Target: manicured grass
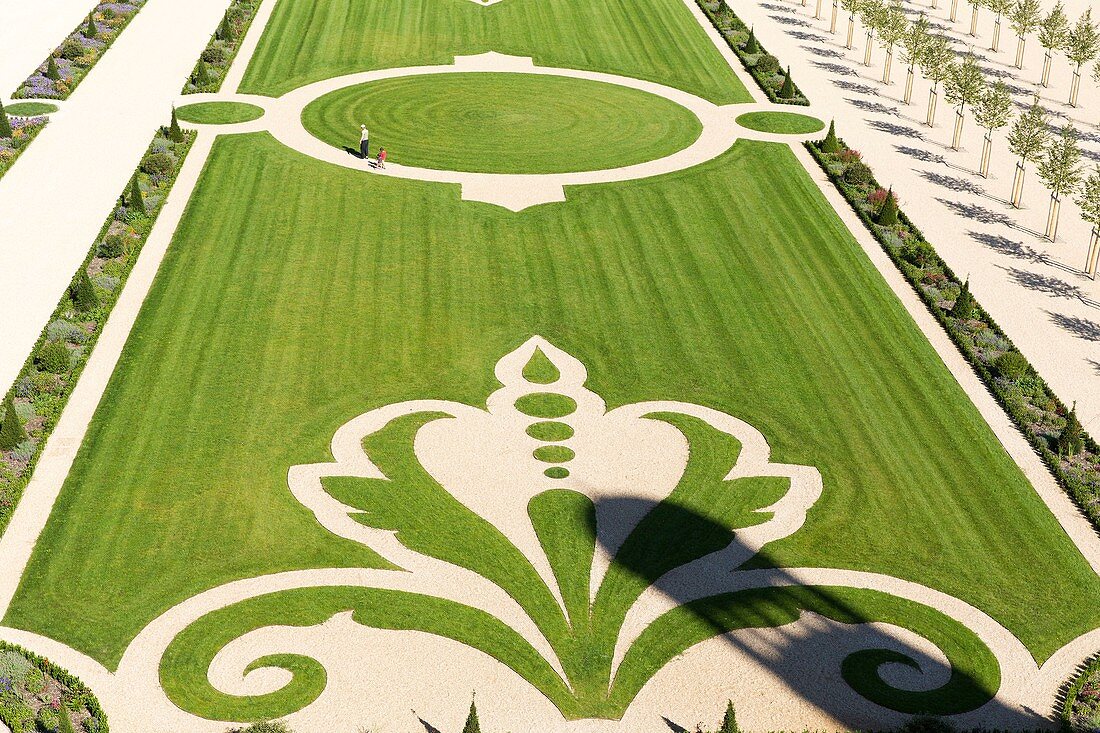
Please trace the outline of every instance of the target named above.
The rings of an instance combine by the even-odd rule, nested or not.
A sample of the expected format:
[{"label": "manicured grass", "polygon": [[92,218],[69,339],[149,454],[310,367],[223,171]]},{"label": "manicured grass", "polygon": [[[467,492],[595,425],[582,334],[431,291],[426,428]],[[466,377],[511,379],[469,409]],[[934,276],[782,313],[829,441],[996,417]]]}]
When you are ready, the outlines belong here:
[{"label": "manicured grass", "polygon": [[756,131],[784,134],[808,134],[820,131],[825,127],[824,123],[820,120],[811,116],[786,112],[761,111],[743,114],[736,118],[736,122],[742,126]]},{"label": "manicured grass", "polygon": [[8,105],[4,108],[7,113],[14,116],[18,116],[29,117],[49,114],[58,111],[58,106],[53,104],[42,102],[15,102]]},{"label": "manicured grass", "polygon": [[587,0],[510,0],[487,8],[457,0],[326,0],[282,0],[277,7],[245,74],[240,91],[276,96],[311,82],[370,69],[450,63],[455,56],[493,52],[533,57],[538,65],[586,69],[647,79],[690,91],[717,103],[750,102],[750,96],[682,0],[653,0],[594,2]]},{"label": "manicured grass", "polygon": [[[592,387],[612,406],[647,399],[675,399],[712,406],[749,421],[768,437],[775,461],[815,465],[823,473],[825,492],[799,533],[770,547],[760,564],[842,567],[886,573],[931,585],[985,609],[1022,639],[1039,659],[1100,621],[1100,583],[785,145],[740,141],[725,155],[695,169],[653,179],[569,189],[569,201],[514,213],[489,205],[460,201],[457,187],[362,175],[288,151],[265,134],[220,138],[149,296],[5,623],[47,634],[113,665],[137,631],[173,603],[230,580],[295,568],[380,564],[372,553],[328,534],[288,493],[287,467],[326,459],[334,429],[368,409],[406,399],[431,397],[479,404],[496,388],[495,361],[537,333],[584,361]],[[656,521],[624,563],[639,569],[648,557],[670,562],[665,545],[687,552],[670,518]],[[640,583],[621,573],[598,602],[607,625],[593,631],[602,639]],[[518,562],[493,569],[530,608],[550,606]],[[696,485],[692,511],[726,521],[718,483]],[[765,480],[748,493],[764,502],[778,489]],[[595,658],[583,668],[597,680],[605,662]],[[479,549],[466,562],[489,562]]]},{"label": "manicured grass", "polygon": [[237,102],[207,102],[186,105],[176,109],[177,115],[180,120],[197,124],[231,124],[247,122],[258,119],[264,115],[263,109],[255,105]]},{"label": "manicured grass", "polygon": [[664,157],[692,144],[703,130],[695,114],[668,99],[627,87],[566,77],[525,74],[460,73],[393,78],[342,89],[321,97],[304,109],[302,120],[308,130],[323,141],[340,148],[356,145],[362,123],[370,129],[372,149],[385,147],[390,161],[417,167],[478,172],[525,173],[556,173],[621,167]]}]

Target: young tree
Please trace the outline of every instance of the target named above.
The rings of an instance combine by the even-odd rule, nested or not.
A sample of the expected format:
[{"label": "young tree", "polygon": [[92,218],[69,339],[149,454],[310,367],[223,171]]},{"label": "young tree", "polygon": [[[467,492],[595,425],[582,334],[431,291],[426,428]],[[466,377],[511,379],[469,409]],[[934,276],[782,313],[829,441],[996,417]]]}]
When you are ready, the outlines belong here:
[{"label": "young tree", "polygon": [[953,72],[945,82],[945,96],[949,102],[956,105],[956,120],[951,149],[956,150],[960,148],[966,106],[976,104],[981,97],[985,88],[985,81],[983,73],[975,55],[971,52],[966,54],[962,63],[954,66]]},{"label": "young tree", "polygon": [[4,401],[5,415],[0,427],[0,451],[11,451],[27,439],[27,435],[17,415],[12,395],[9,393]]},{"label": "young tree", "polygon": [[1091,234],[1085,269],[1086,274],[1095,279],[1098,256],[1100,256],[1100,166],[1097,166],[1083,183],[1076,202],[1080,209],[1082,219],[1092,225]]},{"label": "young tree", "polygon": [[1009,14],[1010,24],[1018,39],[1016,52],[1015,67],[1022,70],[1027,36],[1036,30],[1042,22],[1041,7],[1040,0],[1017,0]]},{"label": "young tree", "polygon": [[821,145],[822,152],[829,154],[834,154],[840,152],[841,148],[840,144],[835,132],[835,121],[831,121],[829,127],[827,134]]},{"label": "young tree", "polygon": [[467,719],[463,728],[463,733],[481,733],[480,725],[478,715],[476,708],[476,699],[471,701],[471,705]]},{"label": "young tree", "polygon": [[866,34],[863,66],[870,66],[875,35],[881,28],[885,18],[886,8],[884,0],[862,0],[860,7],[860,18],[864,26]]},{"label": "young tree", "polygon": [[2,101],[0,101],[0,138],[12,138],[13,132],[11,125],[6,112],[4,109]]},{"label": "young tree", "polygon": [[791,75],[790,68],[789,65],[784,76],[784,80],[780,89],[776,95],[781,99],[793,99],[795,95],[795,89]]},{"label": "young tree", "polygon": [[48,59],[45,77],[53,81],[57,81],[61,79],[61,75],[58,66],[56,58],[52,54]]},{"label": "young tree", "polygon": [[736,715],[734,705],[731,699],[728,703],[727,708],[723,717],[723,721],[719,729],[718,733],[742,733],[736,720]]},{"label": "young tree", "polygon": [[985,89],[974,107],[974,116],[977,123],[986,130],[980,166],[979,174],[984,177],[988,177],[993,131],[1007,125],[1011,120],[1013,108],[1013,101],[1007,85],[999,79],[995,84]]},{"label": "young tree", "polygon": [[1049,86],[1049,79],[1053,54],[1054,50],[1062,50],[1068,38],[1069,32],[1069,24],[1062,4],[1059,0],[1042,22],[1039,27],[1038,39],[1045,52],[1040,84],[1045,87]]},{"label": "young tree", "polygon": [[1019,157],[1014,177],[1010,202],[1016,209],[1021,206],[1026,163],[1035,163],[1041,158],[1049,139],[1049,113],[1036,102],[1018,117],[1007,138],[1010,151]]},{"label": "young tree", "polygon": [[842,6],[849,14],[846,44],[844,48],[851,50],[853,46],[853,42],[856,16],[860,13],[862,0],[839,0]]},{"label": "young tree", "polygon": [[926,118],[926,125],[933,128],[938,98],[939,85],[954,75],[955,55],[946,36],[940,32],[930,37],[920,57],[919,65],[926,79],[932,82],[932,86],[930,90]]},{"label": "young tree", "polygon": [[92,310],[98,305],[98,299],[93,285],[87,273],[86,268],[81,267],[76,277],[71,284],[69,290],[70,297],[78,311],[85,312]]},{"label": "young tree", "polygon": [[1013,11],[1015,4],[1015,0],[987,0],[988,6],[995,15],[995,19],[994,30],[990,50],[994,52],[999,52],[999,46],[1002,24],[1002,18]]},{"label": "young tree", "polygon": [[127,204],[130,210],[138,212],[144,215],[148,213],[141,190],[139,180],[137,174],[135,173],[130,183]]},{"label": "young tree", "polygon": [[968,35],[976,38],[979,15],[979,11],[981,7],[987,4],[988,0],[969,0],[972,10],[970,28]]},{"label": "young tree", "polygon": [[1067,123],[1062,129],[1059,135],[1048,148],[1046,155],[1039,163],[1038,173],[1051,194],[1045,235],[1052,243],[1056,238],[1062,197],[1075,191],[1080,181],[1081,175],[1080,163],[1081,153],[1078,144],[1078,135],[1072,124]]},{"label": "young tree", "polygon": [[1066,424],[1059,436],[1057,443],[1059,456],[1072,457],[1080,453],[1084,448],[1083,432],[1082,427],[1076,415],[1076,407],[1075,402],[1066,419]]},{"label": "young tree", "polygon": [[903,61],[908,65],[903,102],[906,106],[911,103],[911,99],[915,74],[915,68],[920,63],[921,57],[929,41],[929,23],[922,12],[917,20],[908,25],[900,41],[902,52]]},{"label": "young tree", "polygon": [[879,43],[885,49],[886,53],[882,78],[882,83],[888,85],[890,80],[894,49],[904,38],[909,27],[909,23],[900,0],[890,0],[883,10],[879,29]]},{"label": "young tree", "polygon": [[832,0],[829,34],[835,34],[839,10],[839,0]]},{"label": "young tree", "polygon": [[1070,107],[1075,107],[1077,103],[1081,76],[1080,72],[1082,65],[1094,59],[1100,49],[1100,34],[1095,23],[1091,22],[1091,7],[1086,9],[1069,34],[1065,46],[1065,52],[1068,59],[1074,64],[1074,68],[1069,103]]}]

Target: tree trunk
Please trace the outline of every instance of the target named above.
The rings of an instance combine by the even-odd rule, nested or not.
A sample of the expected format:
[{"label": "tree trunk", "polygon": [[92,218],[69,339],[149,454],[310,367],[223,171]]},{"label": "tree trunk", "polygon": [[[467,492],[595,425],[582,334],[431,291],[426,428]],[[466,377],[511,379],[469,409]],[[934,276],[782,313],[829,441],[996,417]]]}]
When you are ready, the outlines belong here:
[{"label": "tree trunk", "polygon": [[1054,242],[1056,238],[1060,211],[1060,197],[1056,194],[1052,193],[1049,208],[1045,236],[1049,241]]},{"label": "tree trunk", "polygon": [[864,66],[871,66],[871,58],[873,47],[873,32],[869,30],[866,34],[865,43],[865,51],[863,63]]},{"label": "tree trunk", "polygon": [[1086,263],[1085,272],[1090,278],[1095,279],[1097,264],[1097,260],[1100,255],[1100,233],[1095,225],[1091,233],[1090,241]]},{"label": "tree trunk", "polygon": [[938,0],[931,0],[930,8],[934,10],[938,8]]},{"label": "tree trunk", "polygon": [[887,49],[882,80],[883,85],[889,85],[890,83],[891,71],[893,55],[893,48],[891,47]]},{"label": "tree trunk", "polygon": [[1021,207],[1025,169],[1023,160],[1016,162],[1016,168],[1014,176],[1010,202],[1013,207],[1018,209]]},{"label": "tree trunk", "polygon": [[1047,48],[1045,54],[1040,84],[1044,87],[1049,87],[1049,79],[1051,67],[1052,55],[1052,50]]},{"label": "tree trunk", "polygon": [[1015,68],[1019,69],[1023,69],[1023,61],[1025,49],[1026,38],[1023,36],[1018,36],[1018,40],[1015,63]]},{"label": "tree trunk", "polygon": [[953,23],[956,22],[957,16],[957,12],[959,0],[952,0],[950,11],[949,21]]},{"label": "tree trunk", "polygon": [[821,17],[822,4],[822,0],[817,0],[815,10],[814,19],[820,19]]},{"label": "tree trunk", "polygon": [[960,147],[964,118],[964,110],[962,104],[960,107],[956,108],[956,118],[952,143],[951,148],[953,150],[958,151]]},{"label": "tree trunk", "polygon": [[853,41],[855,25],[854,15],[850,15],[848,23],[848,27],[846,45],[846,49],[851,50],[853,47]]},{"label": "tree trunk", "polygon": [[987,129],[984,140],[979,173],[982,177],[988,178],[988,174],[991,154],[992,136],[992,129]]},{"label": "tree trunk", "polygon": [[1074,69],[1069,100],[1069,106],[1076,107],[1078,99],[1081,78],[1080,69],[1080,63]]},{"label": "tree trunk", "polygon": [[833,0],[831,14],[829,33],[835,35],[837,22],[839,4],[838,0]]},{"label": "tree trunk", "polygon": [[969,35],[973,37],[977,37],[977,31],[979,10],[979,6],[976,4],[978,0],[971,0],[972,4],[972,11]]},{"label": "tree trunk", "polygon": [[992,42],[990,50],[994,52],[999,52],[999,44],[1001,29],[1002,19],[1000,15],[997,15],[995,22]]},{"label": "tree trunk", "polygon": [[908,69],[904,95],[903,98],[903,103],[908,106],[911,102],[915,73],[913,65],[911,64]]},{"label": "tree trunk", "polygon": [[930,91],[926,117],[926,125],[929,127],[933,127],[938,97],[937,87],[934,86]]}]

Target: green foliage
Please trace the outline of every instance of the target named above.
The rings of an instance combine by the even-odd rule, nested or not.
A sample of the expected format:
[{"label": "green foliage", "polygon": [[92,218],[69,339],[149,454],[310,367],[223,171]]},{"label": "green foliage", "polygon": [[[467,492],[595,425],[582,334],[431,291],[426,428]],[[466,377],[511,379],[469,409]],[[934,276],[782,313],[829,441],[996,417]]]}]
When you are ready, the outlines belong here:
[{"label": "green foliage", "polygon": [[975,105],[973,112],[975,120],[980,126],[988,130],[998,129],[1008,124],[1011,119],[1013,107],[1013,101],[1007,85],[1003,81],[999,80],[994,84],[985,88]]},{"label": "green foliage", "polygon": [[843,174],[843,178],[846,183],[855,186],[863,186],[869,183],[873,178],[873,173],[869,167],[859,159],[849,162],[846,167]]},{"label": "green foliage", "polygon": [[478,715],[476,708],[476,700],[472,700],[469,712],[462,733],[481,733],[481,730]]},{"label": "green foliage", "polygon": [[130,182],[127,198],[127,206],[132,211],[144,215],[148,213],[144,198],[137,173],[135,173]]},{"label": "green foliage", "polygon": [[1009,17],[1012,29],[1021,38],[1028,36],[1038,28],[1042,21],[1042,7],[1041,0],[1017,0],[1009,13]]},{"label": "green foliage", "polygon": [[1065,426],[1059,435],[1057,443],[1059,455],[1070,457],[1077,455],[1084,449],[1083,430],[1076,413],[1075,404],[1067,416]]},{"label": "green foliage", "polygon": [[1095,23],[1091,22],[1091,6],[1084,11],[1070,32],[1065,43],[1065,54],[1070,61],[1079,66],[1096,57],[1100,41],[1100,34]]},{"label": "green foliage", "polygon": [[1071,193],[1076,190],[1082,175],[1080,164],[1081,152],[1078,143],[1078,134],[1072,123],[1068,122],[1062,128],[1058,137],[1048,146],[1046,156],[1040,162],[1038,168],[1039,175],[1052,194],[1060,197]]},{"label": "green foliage", "polygon": [[882,226],[889,227],[893,227],[897,226],[899,222],[898,215],[898,208],[895,195],[892,192],[892,188],[888,190],[877,218],[877,223]]},{"label": "green foliage", "polygon": [[211,83],[211,77],[206,63],[201,58],[196,66],[192,77],[192,81],[196,87],[203,87]]},{"label": "green foliage", "polygon": [[74,727],[68,710],[64,705],[58,712],[59,720],[59,733],[75,733]]},{"label": "green foliage", "polygon": [[37,717],[38,729],[44,733],[58,733],[60,726],[60,717],[57,711],[54,711],[48,704],[39,709]]},{"label": "green foliage", "polygon": [[216,32],[216,39],[225,42],[233,41],[234,36],[234,31],[227,10],[220,23]]},{"label": "green foliage", "polygon": [[764,54],[754,62],[752,67],[756,72],[766,78],[773,76],[779,72],[781,67],[779,61],[775,56],[768,54]]},{"label": "green foliage", "polygon": [[976,302],[969,288],[968,278],[963,284],[952,308],[951,315],[956,318],[962,320],[967,320],[973,317],[975,310]]},{"label": "green foliage", "polygon": [[1049,115],[1046,110],[1036,103],[1019,115],[1007,138],[1010,151],[1021,158],[1024,163],[1038,160],[1046,146],[1049,135],[1048,131]]},{"label": "green foliage", "polygon": [[961,111],[968,105],[976,104],[983,94],[986,84],[984,74],[980,66],[976,55],[972,53],[966,53],[962,63],[952,65],[950,74],[947,78],[945,86],[946,97],[949,102],[958,106]]},{"label": "green foliage", "polygon": [[754,29],[750,29],[750,32],[743,48],[744,54],[753,55],[759,53],[760,51],[759,45],[755,36]]},{"label": "green foliage", "polygon": [[71,365],[70,351],[64,343],[59,341],[47,341],[38,350],[35,361],[39,368],[43,371],[54,374],[61,374],[67,372]]},{"label": "green foliage", "polygon": [[173,105],[172,109],[170,123],[168,133],[168,138],[172,141],[178,143],[184,141],[184,135],[179,125],[177,114],[175,107]]},{"label": "green foliage", "polygon": [[723,719],[721,726],[718,733],[742,733],[736,720],[735,708],[732,700],[729,700]]},{"label": "green foliage", "polygon": [[27,690],[34,694],[38,694],[44,690],[46,686],[46,679],[44,674],[40,668],[36,666],[32,666],[25,678],[24,683]]},{"label": "green foliage", "polygon": [[795,88],[791,76],[790,67],[788,66],[781,88],[778,92],[778,96],[782,99],[792,99],[795,95]]},{"label": "green foliage", "polygon": [[175,160],[170,153],[163,151],[149,154],[143,160],[141,164],[141,170],[152,176],[164,177],[172,173],[175,167]]},{"label": "green foliage", "polygon": [[827,154],[835,154],[840,152],[841,147],[836,135],[835,128],[835,121],[830,121],[829,129],[826,136],[821,144],[821,151]]},{"label": "green foliage", "polygon": [[106,258],[115,258],[120,256],[125,253],[125,241],[121,235],[117,234],[110,234],[105,237],[97,249],[97,255]]},{"label": "green foliage", "polygon": [[61,79],[61,76],[55,55],[51,55],[48,60],[45,75],[47,78],[53,81],[57,81]]},{"label": "green foliage", "polygon": [[0,102],[0,138],[11,138],[14,134],[2,102]]},{"label": "green foliage", "polygon": [[1095,227],[1100,227],[1100,165],[1090,173],[1083,183],[1075,200],[1081,211],[1081,218]]},{"label": "green foliage", "polygon": [[[4,404],[5,413],[3,421],[0,425],[0,450],[8,451],[13,449],[27,439],[26,433],[17,415],[13,399],[9,392]],[[9,660],[5,667],[13,667],[17,666]]]},{"label": "green foliage", "polygon": [[1026,358],[1019,351],[1009,351],[999,355],[994,361],[994,367],[1001,376],[1012,381],[1017,381],[1031,372],[1030,365]]},{"label": "green foliage", "polygon": [[92,310],[100,303],[94,287],[88,274],[84,266],[80,267],[76,276],[69,289],[69,294],[72,301],[77,310],[81,312],[87,312]]},{"label": "green foliage", "polygon": [[228,733],[293,733],[287,724],[279,719],[274,721],[263,721],[254,723],[244,728],[229,729]]},{"label": "green foliage", "polygon": [[1038,38],[1042,47],[1049,50],[1058,50],[1064,47],[1068,39],[1070,30],[1068,19],[1065,14],[1063,3],[1059,0],[1040,24]]},{"label": "green foliage", "polygon": [[95,24],[93,15],[89,13],[83,33],[83,35],[89,40],[97,38],[97,29]]}]

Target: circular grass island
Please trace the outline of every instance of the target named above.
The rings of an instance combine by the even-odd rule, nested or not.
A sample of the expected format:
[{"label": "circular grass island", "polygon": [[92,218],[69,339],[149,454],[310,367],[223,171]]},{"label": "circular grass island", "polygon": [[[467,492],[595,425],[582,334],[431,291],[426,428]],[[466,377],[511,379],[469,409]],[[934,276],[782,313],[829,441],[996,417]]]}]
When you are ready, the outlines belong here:
[{"label": "circular grass island", "polygon": [[191,104],[177,108],[176,113],[179,120],[195,124],[217,125],[236,124],[253,121],[263,116],[264,110],[256,105],[238,102],[204,102]]},{"label": "circular grass island", "polygon": [[788,112],[768,111],[759,111],[743,114],[736,118],[736,122],[743,127],[760,132],[780,134],[811,134],[824,129],[825,125],[822,121],[812,116]]},{"label": "circular grass island", "polygon": [[58,106],[54,104],[43,102],[27,101],[29,102],[16,102],[9,105],[4,108],[7,113],[14,116],[23,117],[30,117],[50,114],[59,110]]},{"label": "circular grass island", "polygon": [[452,73],[392,78],[358,85],[331,92],[308,104],[301,119],[309,133],[338,148],[358,149],[360,124],[369,126],[372,156],[382,145],[391,161],[413,167],[480,173],[548,174],[617,168],[664,157],[691,145],[702,133],[702,124],[693,112],[668,99],[646,92],[609,83],[549,75],[514,73]]}]

